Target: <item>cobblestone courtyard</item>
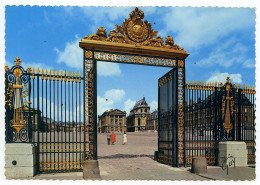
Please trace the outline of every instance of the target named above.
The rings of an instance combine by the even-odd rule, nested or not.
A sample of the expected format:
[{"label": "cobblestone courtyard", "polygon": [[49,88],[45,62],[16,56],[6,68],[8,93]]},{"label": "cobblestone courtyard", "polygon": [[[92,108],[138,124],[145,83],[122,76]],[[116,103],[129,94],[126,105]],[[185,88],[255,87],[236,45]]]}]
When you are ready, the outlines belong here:
[{"label": "cobblestone courtyard", "polygon": [[102,179],[107,180],[161,180],[205,180],[205,178],[196,175],[189,172],[187,168],[175,168],[165,165],[159,163],[153,160],[154,153],[157,149],[157,133],[138,132],[140,133],[127,133],[127,137],[128,141],[127,145],[122,145],[123,139],[123,134],[116,134],[117,140],[116,145],[107,145],[106,134],[102,134],[102,133],[98,135],[98,153],[101,176]]}]

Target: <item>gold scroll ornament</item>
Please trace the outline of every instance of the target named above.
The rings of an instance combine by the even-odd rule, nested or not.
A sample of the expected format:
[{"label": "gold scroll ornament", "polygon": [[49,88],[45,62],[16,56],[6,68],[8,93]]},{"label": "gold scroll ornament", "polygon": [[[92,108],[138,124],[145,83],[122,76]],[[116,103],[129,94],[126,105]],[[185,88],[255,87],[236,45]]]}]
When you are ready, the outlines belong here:
[{"label": "gold scroll ornament", "polygon": [[232,97],[230,94],[231,86],[230,79],[231,78],[227,77],[226,88],[226,96],[227,97],[223,96],[222,103],[222,113],[225,117],[223,125],[224,128],[227,132],[227,136],[229,133],[233,128],[233,126],[231,122],[231,117],[235,111],[234,107],[233,109],[234,103],[233,95]]},{"label": "gold scroll ornament", "polygon": [[[24,117],[22,109],[22,100],[24,97],[24,106],[26,106],[28,102],[29,103],[26,99],[26,96],[28,96],[28,91],[27,86],[25,83],[24,85],[26,89],[25,91],[20,83],[20,78],[22,74],[22,70],[20,69],[20,65],[21,61],[18,57],[13,61],[17,64],[14,65],[18,67],[14,69],[13,74],[16,78],[16,82],[15,84],[9,83],[7,91],[9,91],[7,93],[9,96],[9,100],[5,102],[10,106],[11,109],[12,105],[11,103],[12,101],[12,97],[14,96],[13,108],[14,110],[14,117],[10,122],[10,126],[16,130],[17,132],[17,136],[19,139],[19,134],[20,130],[24,128],[26,126],[26,122],[24,119]],[[22,91],[22,95],[21,97],[21,93]]]}]

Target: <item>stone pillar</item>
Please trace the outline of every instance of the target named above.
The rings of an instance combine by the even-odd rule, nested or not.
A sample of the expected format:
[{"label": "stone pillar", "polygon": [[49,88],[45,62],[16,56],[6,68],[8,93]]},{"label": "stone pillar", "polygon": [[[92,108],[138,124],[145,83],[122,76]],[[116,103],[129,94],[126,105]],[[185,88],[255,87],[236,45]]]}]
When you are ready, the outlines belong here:
[{"label": "stone pillar", "polygon": [[247,153],[248,155],[247,147],[245,142],[237,141],[225,141],[223,142],[219,142],[218,153],[218,165],[220,166],[225,165],[233,166],[234,168],[234,161],[233,163],[231,162],[235,157],[235,166],[247,166]]},{"label": "stone pillar", "polygon": [[35,149],[35,148],[33,144],[25,143],[7,143],[9,144],[5,144],[5,175],[7,179],[16,179],[32,177],[35,175],[36,171]]},{"label": "stone pillar", "polygon": [[83,179],[88,180],[101,180],[99,166],[98,160],[86,160],[88,161],[84,161],[83,168]]},{"label": "stone pillar", "polygon": [[191,172],[194,173],[198,174],[203,173],[207,173],[207,161],[205,157],[193,157],[192,160],[192,165]]}]

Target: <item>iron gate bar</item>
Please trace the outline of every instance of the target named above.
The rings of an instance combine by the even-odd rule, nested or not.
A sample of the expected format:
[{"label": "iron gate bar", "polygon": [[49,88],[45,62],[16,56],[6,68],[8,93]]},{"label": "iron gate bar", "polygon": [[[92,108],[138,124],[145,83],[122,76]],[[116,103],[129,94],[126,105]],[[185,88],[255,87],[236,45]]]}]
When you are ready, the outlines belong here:
[{"label": "iron gate bar", "polygon": [[183,145],[184,157],[183,161],[185,168],[186,166],[186,145],[185,143],[186,139],[185,135],[186,137],[185,125],[186,127],[186,113],[185,108],[186,102],[185,104],[186,100],[185,102],[186,98],[185,99],[186,88],[186,83],[185,85],[186,80],[185,67],[185,62],[184,60],[183,67],[183,71],[184,69],[183,76],[183,81],[182,79],[183,85],[182,87],[183,91],[183,105],[182,103],[183,107],[183,130],[184,128],[183,133]]},{"label": "iron gate bar", "polygon": [[[173,120],[175,120],[176,128],[176,152],[175,156],[176,160],[176,166],[179,167],[179,148],[178,144],[179,140],[178,135],[179,130],[177,129],[179,129],[178,124],[178,95],[176,95],[179,92],[173,94],[175,94],[176,97],[175,102],[175,114]],[[176,82],[175,87],[175,91],[178,91],[178,72],[179,64],[178,66],[179,62],[177,58],[176,63],[176,69],[175,84]],[[173,142],[172,145],[174,144]],[[174,154],[173,152],[172,155]],[[174,80],[173,81],[174,83]]]}]

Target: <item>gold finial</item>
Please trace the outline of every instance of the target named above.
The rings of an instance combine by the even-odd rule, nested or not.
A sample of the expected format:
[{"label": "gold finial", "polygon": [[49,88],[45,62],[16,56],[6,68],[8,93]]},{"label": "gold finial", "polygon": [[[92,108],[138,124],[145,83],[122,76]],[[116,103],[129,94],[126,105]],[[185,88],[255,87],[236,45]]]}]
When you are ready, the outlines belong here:
[{"label": "gold finial", "polygon": [[81,73],[79,71],[79,83],[81,83]]},{"label": "gold finial", "polygon": [[68,82],[70,82],[70,72],[68,70]]},{"label": "gold finial", "polygon": [[57,75],[57,81],[59,81],[59,73],[58,69],[56,73]]},{"label": "gold finial", "polygon": [[32,73],[32,79],[35,79],[34,72],[35,74],[35,70],[33,66]]},{"label": "gold finial", "polygon": [[79,77],[81,77],[81,73],[79,71]]},{"label": "gold finial", "polygon": [[255,87],[253,85],[253,90],[255,90]]},{"label": "gold finial", "polygon": [[241,84],[239,84],[239,89],[241,89]]},{"label": "gold finial", "polygon": [[76,71],[75,74],[75,82],[77,82],[78,81],[77,76],[78,75]]},{"label": "gold finial", "polygon": [[43,73],[44,75],[44,70],[42,69],[41,73],[42,73],[41,78],[43,81],[44,78]]},{"label": "gold finial", "polygon": [[215,86],[216,88],[218,83],[216,82],[215,82]]},{"label": "gold finial", "polygon": [[63,81],[63,74],[62,69],[60,75],[60,80]]},{"label": "gold finial", "polygon": [[16,64],[14,65],[19,66],[20,66],[21,61],[22,62],[18,56],[14,61]]},{"label": "gold finial", "polygon": [[226,81],[226,83],[230,83],[230,78],[231,77],[227,76]]},{"label": "gold finial", "polygon": [[73,83],[75,78],[74,77],[74,73],[72,71],[71,76],[71,80]]},{"label": "gold finial", "polygon": [[49,80],[51,80],[51,68],[49,71]]},{"label": "gold finial", "polygon": [[56,80],[55,75],[55,70],[53,68],[53,80],[55,81]]},{"label": "gold finial", "polygon": [[48,72],[46,68],[45,73],[45,80],[47,80],[48,79],[47,74],[48,76]]},{"label": "gold finial", "polygon": [[194,84],[192,79],[192,86]]},{"label": "gold finial", "polygon": [[31,71],[31,67],[28,67],[27,70],[28,73],[31,73],[32,69]]},{"label": "gold finial", "polygon": [[64,80],[66,83],[67,79],[66,75],[67,75],[65,70],[64,75]]},{"label": "gold finial", "polygon": [[38,66],[36,73],[37,72],[38,75],[40,71],[40,70]]}]

